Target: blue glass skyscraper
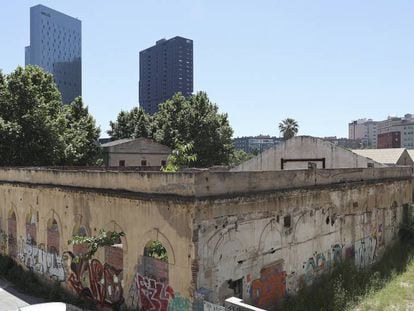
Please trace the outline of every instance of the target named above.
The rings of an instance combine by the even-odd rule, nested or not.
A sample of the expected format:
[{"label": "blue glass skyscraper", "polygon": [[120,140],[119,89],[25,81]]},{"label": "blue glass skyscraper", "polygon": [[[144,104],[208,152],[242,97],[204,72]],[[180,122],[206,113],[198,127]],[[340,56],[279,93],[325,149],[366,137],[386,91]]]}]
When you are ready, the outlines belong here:
[{"label": "blue glass skyscraper", "polygon": [[81,21],[42,5],[38,5],[30,8],[30,45],[25,48],[25,61],[26,65],[37,65],[49,72],[53,74],[55,82],[62,95],[62,99],[64,103],[69,103],[78,96],[81,96],[81,86],[82,82],[81,67]]},{"label": "blue glass skyscraper", "polygon": [[148,113],[153,114],[158,111],[158,105],[163,102],[172,97],[175,93],[180,92],[185,96],[191,95],[193,91],[193,42],[192,40],[177,36],[168,40],[164,39],[157,41],[155,45],[140,52],[139,61],[140,62],[139,69],[139,105]]}]

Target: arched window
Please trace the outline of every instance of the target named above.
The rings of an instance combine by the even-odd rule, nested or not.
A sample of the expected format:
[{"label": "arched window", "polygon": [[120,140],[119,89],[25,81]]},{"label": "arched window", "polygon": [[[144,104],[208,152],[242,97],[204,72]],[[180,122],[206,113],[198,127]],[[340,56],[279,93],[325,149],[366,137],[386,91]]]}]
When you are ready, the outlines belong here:
[{"label": "arched window", "polygon": [[16,258],[17,254],[17,226],[16,215],[14,211],[12,211],[8,219],[8,253],[10,257],[15,258]]},{"label": "arched window", "polygon": [[60,238],[59,227],[57,222],[55,218],[48,220],[47,235],[47,249],[48,253],[55,253],[53,254],[59,255]]},{"label": "arched window", "polygon": [[26,229],[26,244],[32,245],[36,245],[37,244],[36,235],[36,230],[37,216],[35,212],[33,211],[31,211],[26,217],[26,221],[25,225]]}]

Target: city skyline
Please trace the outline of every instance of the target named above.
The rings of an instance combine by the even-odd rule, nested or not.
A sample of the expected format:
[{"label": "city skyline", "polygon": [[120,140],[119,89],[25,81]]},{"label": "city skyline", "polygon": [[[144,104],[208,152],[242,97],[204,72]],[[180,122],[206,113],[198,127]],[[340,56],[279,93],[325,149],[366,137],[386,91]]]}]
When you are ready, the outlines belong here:
[{"label": "city skyline", "polygon": [[[138,53],[158,39],[164,37],[184,36],[195,40],[195,64],[194,91],[205,90],[222,111],[228,113],[235,137],[260,134],[278,135],[277,123],[289,116],[297,120],[300,127],[299,134],[322,136],[347,136],[347,125],[350,120],[362,118],[384,119],[389,115],[403,115],[411,110],[414,98],[412,91],[414,65],[411,58],[414,48],[410,40],[414,27],[410,14],[414,8],[414,4],[408,1],[398,1],[391,4],[384,1],[333,3],[322,1],[277,2],[265,1],[258,6],[251,3],[187,1],[145,3],[125,2],[121,7],[95,1],[62,3],[54,1],[41,1],[45,5],[83,21],[83,97],[104,133],[108,128],[108,122],[115,119],[120,110],[129,110],[137,105]],[[22,50],[29,40],[29,6],[38,5],[38,1],[3,3],[0,15],[0,24],[5,30],[3,41],[9,43],[0,52],[0,67],[6,74],[25,62]],[[186,18],[182,18],[183,9],[188,8]],[[150,13],[136,16],[139,11]]]}]

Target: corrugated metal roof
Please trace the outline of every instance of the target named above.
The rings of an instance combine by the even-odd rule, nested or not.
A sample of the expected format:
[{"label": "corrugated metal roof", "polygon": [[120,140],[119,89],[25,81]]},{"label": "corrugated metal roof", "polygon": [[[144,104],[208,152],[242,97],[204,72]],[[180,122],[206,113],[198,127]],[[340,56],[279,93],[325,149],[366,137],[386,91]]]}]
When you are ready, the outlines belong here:
[{"label": "corrugated metal roof", "polygon": [[351,151],[361,156],[367,157],[375,161],[386,164],[397,164],[398,161],[406,149],[402,148],[389,148],[385,149],[354,149]]}]

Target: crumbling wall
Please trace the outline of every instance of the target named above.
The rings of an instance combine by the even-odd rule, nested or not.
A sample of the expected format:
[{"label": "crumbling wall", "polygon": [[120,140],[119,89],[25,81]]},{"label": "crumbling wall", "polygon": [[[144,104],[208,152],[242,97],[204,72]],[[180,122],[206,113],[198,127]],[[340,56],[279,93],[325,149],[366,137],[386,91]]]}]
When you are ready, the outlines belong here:
[{"label": "crumbling wall", "polygon": [[[288,294],[295,292],[301,283],[310,284],[322,273],[328,271],[346,258],[351,258],[360,267],[366,266],[380,256],[385,247],[394,241],[402,217],[402,205],[412,202],[412,170],[408,168],[387,168],[316,170],[265,172],[217,172],[201,171],[173,174],[146,172],[86,171],[32,168],[0,168],[0,252],[10,256],[23,266],[49,279],[58,281],[71,290],[92,300],[102,307],[115,309],[124,304],[144,310],[220,310],[219,305],[229,296],[239,296],[244,301],[267,309]],[[67,245],[73,235],[97,235],[100,229],[108,231],[124,231],[127,235],[114,246],[101,248],[92,260],[72,260],[86,249],[84,245]],[[169,258],[165,261],[154,258],[144,252],[151,241],[161,242]]]},{"label": "crumbling wall", "polygon": [[[138,306],[144,310],[153,310],[166,311],[174,306],[190,305],[193,292],[191,270],[191,258],[194,251],[191,246],[192,224],[190,208],[188,203],[173,199],[144,198],[136,195],[79,189],[28,184],[15,184],[2,182],[0,186],[0,227],[8,238],[5,246],[0,238],[0,252],[10,256],[23,266],[49,279],[58,281],[73,292],[91,300],[101,307],[117,309],[124,304],[134,308]],[[97,235],[100,229],[111,231],[124,231],[126,235],[116,246],[100,248],[98,252],[91,260],[74,261],[74,256],[84,250],[82,245],[68,245],[67,241],[75,234]],[[144,256],[145,247],[150,241],[160,241],[167,251],[168,263]],[[144,263],[151,261],[152,269],[150,274],[143,267]],[[155,271],[163,269],[164,278],[157,278]]]},{"label": "crumbling wall", "polygon": [[209,301],[222,304],[227,297],[236,296],[253,305],[269,310],[288,294],[294,294],[301,284],[311,285],[318,276],[332,269],[346,259],[353,260],[357,266],[362,268],[374,262],[389,244],[396,240],[399,225],[402,221],[403,205],[411,202],[412,185],[410,180],[404,181],[379,181],[375,183],[353,183],[323,186],[317,189],[283,191],[258,195],[237,197],[198,203],[194,227],[198,228],[196,239],[198,249],[198,262],[197,287],[199,294]]}]

